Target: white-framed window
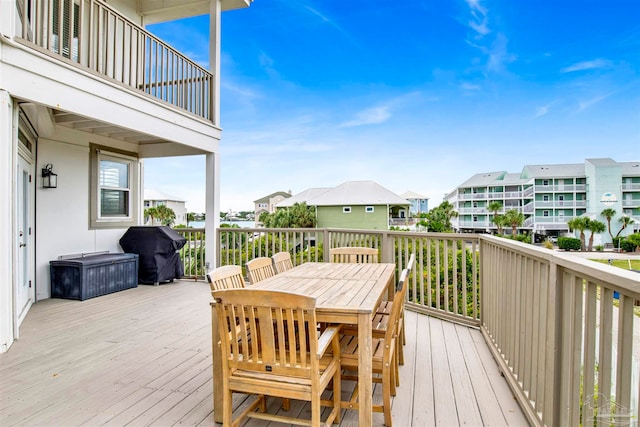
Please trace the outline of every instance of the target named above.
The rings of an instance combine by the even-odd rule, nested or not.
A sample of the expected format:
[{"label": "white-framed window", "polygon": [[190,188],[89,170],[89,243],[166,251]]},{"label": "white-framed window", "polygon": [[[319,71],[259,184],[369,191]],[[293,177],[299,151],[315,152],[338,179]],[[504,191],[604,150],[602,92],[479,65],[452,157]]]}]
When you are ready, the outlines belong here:
[{"label": "white-framed window", "polygon": [[549,180],[546,180],[546,179],[542,181],[542,185],[547,186],[549,185]]},{"label": "white-framed window", "polygon": [[351,206],[344,206],[343,209],[343,213],[351,213]]},{"label": "white-framed window", "polygon": [[374,211],[374,206],[366,206],[365,209],[365,213],[373,213]]},{"label": "white-framed window", "polygon": [[128,226],[137,225],[139,209],[139,187],[140,183],[138,159],[131,153],[125,153],[92,145],[90,158],[91,168],[90,207],[90,219],[92,228],[119,228]]},{"label": "white-framed window", "polygon": [[549,195],[546,195],[546,194],[541,197],[543,197],[543,201],[547,202],[548,200],[549,202]]},{"label": "white-framed window", "polygon": [[549,217],[549,211],[547,210],[543,210],[543,217]]}]

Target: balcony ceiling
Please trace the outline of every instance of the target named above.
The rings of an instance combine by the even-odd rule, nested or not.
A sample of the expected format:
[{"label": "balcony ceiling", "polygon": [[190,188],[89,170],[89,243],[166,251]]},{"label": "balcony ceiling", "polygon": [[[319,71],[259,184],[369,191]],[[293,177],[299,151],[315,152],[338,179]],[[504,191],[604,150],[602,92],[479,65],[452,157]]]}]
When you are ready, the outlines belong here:
[{"label": "balcony ceiling", "polygon": [[[207,14],[209,14],[210,8],[210,0],[138,0],[138,12],[145,17],[145,24],[149,24]],[[222,0],[222,11],[226,11],[231,10],[249,7],[253,0]]]},{"label": "balcony ceiling", "polygon": [[57,110],[53,110],[52,115],[56,124],[70,128],[124,141],[141,145],[166,143],[170,141],[158,137],[149,135],[129,129],[116,126],[112,124],[93,119],[89,119],[82,116]]}]

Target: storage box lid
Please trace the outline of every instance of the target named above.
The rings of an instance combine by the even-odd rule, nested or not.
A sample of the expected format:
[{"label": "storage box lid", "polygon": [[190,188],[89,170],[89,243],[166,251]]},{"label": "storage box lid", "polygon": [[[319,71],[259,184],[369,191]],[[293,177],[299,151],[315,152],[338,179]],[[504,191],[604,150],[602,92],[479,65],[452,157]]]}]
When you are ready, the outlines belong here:
[{"label": "storage box lid", "polygon": [[55,266],[84,266],[114,263],[133,260],[132,259],[138,258],[138,254],[120,253],[115,253],[109,254],[90,255],[81,257],[50,261],[50,265]]}]

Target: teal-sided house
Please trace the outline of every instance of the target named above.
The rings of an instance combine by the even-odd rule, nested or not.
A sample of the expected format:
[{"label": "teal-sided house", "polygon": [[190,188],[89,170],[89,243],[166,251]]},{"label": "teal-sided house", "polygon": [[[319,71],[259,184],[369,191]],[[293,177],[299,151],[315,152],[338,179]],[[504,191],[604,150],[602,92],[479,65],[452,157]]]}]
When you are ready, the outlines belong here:
[{"label": "teal-sided house", "polygon": [[397,225],[399,220],[408,221],[410,202],[373,181],[348,181],[333,188],[311,188],[288,199],[278,204],[277,208],[287,208],[296,203],[306,202],[307,205],[316,207],[317,228],[343,228],[358,229],[387,230],[392,221]]}]

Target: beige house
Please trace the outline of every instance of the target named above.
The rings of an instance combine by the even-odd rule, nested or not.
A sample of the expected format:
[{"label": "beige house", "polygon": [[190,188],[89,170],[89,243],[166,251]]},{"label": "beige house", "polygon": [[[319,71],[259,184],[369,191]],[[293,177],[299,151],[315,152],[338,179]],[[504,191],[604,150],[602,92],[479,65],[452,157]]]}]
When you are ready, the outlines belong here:
[{"label": "beige house", "polygon": [[264,212],[273,213],[277,204],[286,199],[291,197],[291,191],[287,192],[280,191],[268,195],[254,201],[254,206],[256,227],[257,226],[262,224],[259,221],[260,214]]}]

